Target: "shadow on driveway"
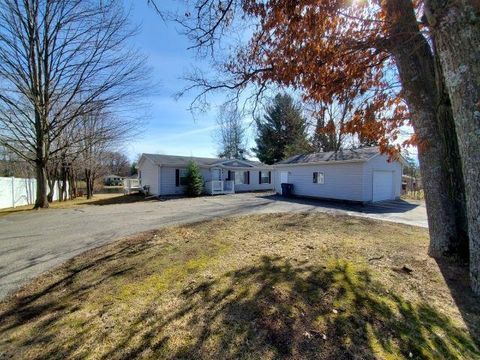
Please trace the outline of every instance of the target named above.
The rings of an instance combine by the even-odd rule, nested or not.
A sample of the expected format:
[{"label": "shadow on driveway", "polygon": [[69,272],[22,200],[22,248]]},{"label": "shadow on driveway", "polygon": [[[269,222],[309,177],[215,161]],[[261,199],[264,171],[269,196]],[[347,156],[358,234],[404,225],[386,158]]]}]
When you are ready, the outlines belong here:
[{"label": "shadow on driveway", "polygon": [[262,198],[274,201],[278,201],[320,207],[329,209],[353,211],[356,212],[370,214],[404,213],[408,212],[416,208],[421,205],[414,203],[401,200],[395,200],[366,204],[354,203],[346,201],[336,200],[316,199],[296,197],[288,198],[275,194],[262,196]]}]

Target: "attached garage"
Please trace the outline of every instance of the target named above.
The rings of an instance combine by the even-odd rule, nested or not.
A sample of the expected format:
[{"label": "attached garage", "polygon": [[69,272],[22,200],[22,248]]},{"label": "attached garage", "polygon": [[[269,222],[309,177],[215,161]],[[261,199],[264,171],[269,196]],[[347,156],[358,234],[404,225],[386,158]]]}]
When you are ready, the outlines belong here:
[{"label": "attached garage", "polygon": [[293,185],[293,195],[304,197],[341,200],[366,203],[396,199],[400,198],[402,170],[407,161],[400,155],[397,160],[390,160],[387,155],[382,154],[377,146],[354,149],[346,149],[335,152],[326,152],[298,155],[279,162],[275,164],[274,183],[276,192],[281,194],[281,183],[287,181]]}]

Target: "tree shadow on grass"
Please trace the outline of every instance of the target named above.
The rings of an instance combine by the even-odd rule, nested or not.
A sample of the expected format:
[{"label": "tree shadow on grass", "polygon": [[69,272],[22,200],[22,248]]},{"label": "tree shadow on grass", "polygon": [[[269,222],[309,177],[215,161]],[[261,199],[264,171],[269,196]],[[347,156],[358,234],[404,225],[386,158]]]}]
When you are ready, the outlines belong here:
[{"label": "tree shadow on grass", "polygon": [[463,355],[480,356],[479,352],[466,332],[455,326],[448,317],[440,313],[426,303],[414,304],[386,291],[380,284],[373,281],[367,270],[358,271],[350,263],[339,261],[326,268],[309,266],[295,267],[279,258],[264,257],[261,264],[229,273],[222,279],[202,283],[194,288],[185,290],[186,307],[178,311],[172,318],[195,314],[190,318],[189,325],[194,328],[201,324],[193,343],[179,350],[172,358],[210,357],[215,358],[253,358],[271,355],[281,358],[322,358],[341,359],[386,357],[390,354],[416,358],[456,358]]},{"label": "tree shadow on grass", "polygon": [[466,325],[468,326],[470,334],[476,343],[477,347],[480,348],[480,296],[476,296],[471,289],[469,281],[470,276],[468,266],[440,259],[435,259],[441,271],[445,281],[449,288],[456,305],[458,308]]},{"label": "tree shadow on grass", "polygon": [[[128,258],[144,251],[148,244],[125,246],[81,266],[73,266],[68,275],[27,297],[18,299],[14,307],[0,315],[3,319],[11,318],[5,327],[0,320],[0,333],[21,326],[29,321],[36,321],[33,333],[23,336],[19,345],[23,348],[45,344],[45,351],[36,358],[80,358],[94,355],[103,359],[130,359],[142,357],[180,359],[271,358],[311,359],[362,359],[385,358],[390,355],[411,358],[479,358],[480,353],[468,333],[427,303],[413,303],[390,291],[374,280],[368,270],[357,268],[349,262],[336,260],[324,266],[314,266],[303,263],[292,264],[282,258],[264,257],[253,264],[203,281],[186,283],[176,291],[175,307],[162,308],[159,304],[165,300],[165,294],[159,291],[145,308],[137,308],[128,320],[114,326],[123,336],[114,339],[109,331],[91,334],[85,325],[96,320],[118,304],[105,304],[85,318],[68,341],[58,342],[56,332],[61,331],[66,316],[81,310],[84,305],[79,299],[86,298],[98,284],[118,276],[135,275],[136,268],[127,267]],[[79,281],[94,267],[105,267],[94,281]],[[93,338],[96,342],[92,348],[79,348]],[[96,353],[104,342],[110,344],[109,348],[101,353]],[[137,301],[130,306],[142,306]]]}]

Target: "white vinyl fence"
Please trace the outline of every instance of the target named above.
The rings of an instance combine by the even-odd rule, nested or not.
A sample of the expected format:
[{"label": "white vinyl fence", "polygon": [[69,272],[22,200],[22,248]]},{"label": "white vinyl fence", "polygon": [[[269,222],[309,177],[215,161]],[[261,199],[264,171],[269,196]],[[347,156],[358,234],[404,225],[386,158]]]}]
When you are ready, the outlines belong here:
[{"label": "white vinyl fence", "polygon": [[[34,204],[36,197],[36,179],[31,178],[0,177],[0,208],[6,208]],[[62,184],[62,182],[56,181],[55,183],[53,200],[55,201],[59,199],[59,188]],[[69,184],[67,182],[67,195],[68,193],[68,188]]]}]

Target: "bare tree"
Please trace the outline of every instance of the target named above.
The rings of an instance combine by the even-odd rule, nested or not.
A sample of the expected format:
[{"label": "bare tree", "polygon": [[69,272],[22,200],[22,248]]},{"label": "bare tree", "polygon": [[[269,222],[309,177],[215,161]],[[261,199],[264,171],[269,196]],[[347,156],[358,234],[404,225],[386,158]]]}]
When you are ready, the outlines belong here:
[{"label": "bare tree", "polygon": [[36,166],[37,192],[35,207],[48,207],[47,190],[47,167],[50,159],[63,151],[65,146],[73,146],[70,141],[52,146],[71,124],[101,109],[120,108],[133,103],[145,92],[142,82],[147,76],[143,58],[134,50],[127,47],[127,42],[136,32],[129,26],[128,18],[119,1],[111,0],[3,0],[0,6],[0,136],[3,145]]},{"label": "bare tree", "polygon": [[101,109],[94,113],[82,116],[82,120],[79,126],[79,130],[82,140],[79,152],[79,157],[77,162],[84,173],[83,175],[87,185],[87,199],[93,196],[95,180],[100,176],[104,175],[108,172],[111,165],[111,156],[126,139],[136,134],[137,130],[136,124],[128,119],[118,117]]},{"label": "bare tree", "polygon": [[111,174],[114,174],[122,176],[128,176],[130,171],[130,162],[127,156],[123,153],[119,151],[109,151],[105,156],[104,160],[107,171]]},{"label": "bare tree", "polygon": [[214,133],[214,138],[218,143],[219,147],[218,156],[223,158],[234,159],[242,159],[248,154],[246,142],[246,128],[241,115],[237,109],[227,105],[221,107],[217,121],[217,128]]}]

